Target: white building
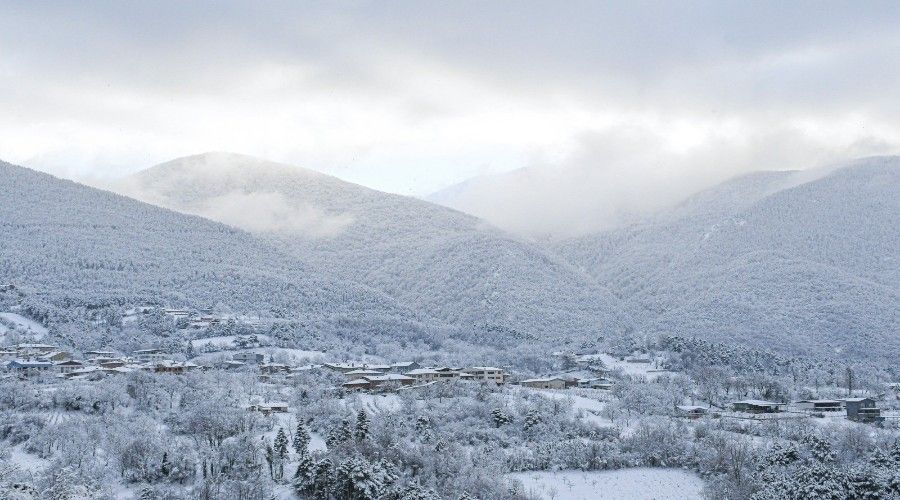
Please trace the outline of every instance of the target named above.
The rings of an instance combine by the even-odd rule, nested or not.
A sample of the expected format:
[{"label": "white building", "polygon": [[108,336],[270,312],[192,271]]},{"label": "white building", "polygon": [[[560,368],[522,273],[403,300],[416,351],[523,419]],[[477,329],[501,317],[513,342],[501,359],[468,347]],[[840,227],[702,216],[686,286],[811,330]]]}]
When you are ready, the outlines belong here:
[{"label": "white building", "polygon": [[477,366],[464,370],[464,372],[472,376],[472,380],[488,382],[493,382],[497,384],[502,384],[506,382],[506,374],[503,369],[494,367]]}]

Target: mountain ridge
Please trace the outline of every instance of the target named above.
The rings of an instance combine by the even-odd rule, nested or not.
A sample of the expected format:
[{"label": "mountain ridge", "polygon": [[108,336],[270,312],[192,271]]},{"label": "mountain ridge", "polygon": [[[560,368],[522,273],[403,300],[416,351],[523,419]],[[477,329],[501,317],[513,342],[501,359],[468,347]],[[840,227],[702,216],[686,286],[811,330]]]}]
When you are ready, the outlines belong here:
[{"label": "mountain ridge", "polygon": [[[198,155],[180,161],[181,176],[191,182],[173,182],[167,171],[173,165],[169,161],[162,172],[153,167],[128,178],[130,193],[150,192],[147,198],[175,210],[189,211],[227,195],[229,202],[253,201],[254,196],[274,194],[302,216],[311,213],[316,221],[344,220],[340,230],[312,237],[306,232],[271,232],[245,225],[251,232],[274,241],[325,270],[369,284],[413,308],[425,310],[440,319],[459,325],[493,324],[497,322],[525,333],[560,337],[596,337],[603,333],[626,331],[630,320],[622,314],[615,297],[594,279],[537,244],[507,233],[469,215],[413,198],[383,193],[327,176],[317,177],[284,175],[283,169],[252,171],[228,166],[228,170],[239,174],[207,181],[205,177],[216,170],[216,162],[244,162],[245,156]],[[247,206],[238,212],[253,212],[253,206]],[[254,165],[265,165],[265,161],[252,159]]]}]

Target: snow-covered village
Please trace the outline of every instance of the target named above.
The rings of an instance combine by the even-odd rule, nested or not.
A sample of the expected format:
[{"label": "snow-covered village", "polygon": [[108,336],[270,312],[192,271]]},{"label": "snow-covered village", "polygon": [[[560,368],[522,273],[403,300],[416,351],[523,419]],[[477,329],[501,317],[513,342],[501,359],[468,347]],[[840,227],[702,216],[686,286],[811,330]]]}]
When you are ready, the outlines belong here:
[{"label": "snow-covered village", "polygon": [[119,1],[0,0],[0,500],[900,500],[900,18],[900,3],[874,0],[634,1],[589,0]]},{"label": "snow-covered village", "polygon": [[609,498],[784,498],[852,487],[863,498],[887,498],[896,492],[900,459],[900,385],[883,372],[790,362],[767,353],[673,338],[596,345],[597,349],[551,352],[529,361],[506,357],[496,366],[481,366],[485,356],[467,360],[432,349],[370,354],[348,347],[319,350],[290,341],[277,321],[151,306],[94,310],[88,323],[98,330],[144,331],[156,343],[101,343],[103,335],[81,350],[49,342],[56,336],[14,304],[0,315],[0,395],[3,491],[12,498],[179,498],[185,491],[198,498],[509,498],[599,498],[597,491],[609,491]]}]

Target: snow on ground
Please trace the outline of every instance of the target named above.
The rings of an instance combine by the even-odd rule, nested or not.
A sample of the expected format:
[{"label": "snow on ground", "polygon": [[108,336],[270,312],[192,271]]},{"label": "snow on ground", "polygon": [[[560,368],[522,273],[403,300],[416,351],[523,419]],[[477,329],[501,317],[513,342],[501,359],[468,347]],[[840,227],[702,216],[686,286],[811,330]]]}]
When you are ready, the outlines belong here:
[{"label": "snow on ground", "polygon": [[645,468],[633,468],[609,471],[548,471],[513,473],[506,477],[520,481],[526,492],[538,498],[548,500],[616,500],[620,499],[639,500],[698,500],[702,498],[703,482],[699,477],[692,473],[679,469]]},{"label": "snow on ground", "polygon": [[568,400],[572,402],[574,411],[581,413],[583,419],[594,423],[601,426],[613,426],[612,421],[601,416],[601,413],[606,406],[606,402],[574,394],[570,391],[562,390],[534,390],[539,394],[545,397],[550,398]]},{"label": "snow on ground", "polygon": [[381,413],[383,411],[395,411],[400,409],[401,405],[401,401],[398,395],[394,394],[367,394],[362,393],[349,397],[346,401],[357,401],[366,409],[368,413],[373,414]]},{"label": "snow on ground", "polygon": [[0,334],[5,333],[4,330],[8,330],[8,328],[1,323],[5,322],[22,331],[32,333],[37,341],[41,339],[47,334],[47,328],[35,321],[12,312],[0,313]]},{"label": "snow on ground", "polygon": [[[192,340],[192,344],[195,349],[204,348],[208,346],[213,349],[224,350],[233,350],[238,348],[233,341],[239,336],[232,335],[227,336],[218,336]],[[269,336],[259,334],[255,337],[261,342],[270,342],[271,340]]]},{"label": "snow on ground", "polygon": [[323,451],[323,452],[327,450],[327,446],[323,437],[317,433],[313,432],[310,432],[310,442],[307,449],[311,452],[319,451]]},{"label": "snow on ground", "polygon": [[29,453],[24,450],[22,445],[18,445],[10,448],[10,460],[12,464],[16,466],[19,470],[35,474],[43,470],[49,465],[49,461]]},{"label": "snow on ground", "polygon": [[266,363],[272,357],[277,362],[283,362],[296,363],[302,361],[323,361],[326,355],[321,351],[266,346],[243,349],[236,347],[233,342],[234,336],[225,336],[193,340],[194,349],[198,351],[210,349],[214,351],[200,353],[193,359],[201,361],[214,361],[221,357],[230,358],[233,352],[251,352],[264,354]]},{"label": "snow on ground", "polygon": [[672,374],[672,372],[656,368],[653,363],[633,363],[620,360],[608,354],[603,353],[580,356],[580,359],[587,360],[598,360],[611,370],[621,370],[624,374],[636,377],[644,377],[648,380],[653,380],[658,377],[665,374]]}]

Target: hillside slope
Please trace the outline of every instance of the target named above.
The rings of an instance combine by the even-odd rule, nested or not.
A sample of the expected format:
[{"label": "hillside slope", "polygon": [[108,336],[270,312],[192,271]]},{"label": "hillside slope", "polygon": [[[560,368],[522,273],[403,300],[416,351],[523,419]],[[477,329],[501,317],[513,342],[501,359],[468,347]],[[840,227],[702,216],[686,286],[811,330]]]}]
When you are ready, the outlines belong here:
[{"label": "hillside slope", "polygon": [[12,283],[55,304],[70,307],[89,307],[111,303],[153,303],[165,305],[204,307],[220,306],[240,312],[303,319],[314,330],[329,334],[339,334],[341,320],[362,321],[370,328],[398,332],[419,330],[421,317],[381,292],[351,281],[330,277],[242,231],[197,217],[185,215],[6,163],[0,162],[0,281]]},{"label": "hillside slope", "polygon": [[645,333],[670,333],[777,348],[785,352],[896,359],[900,354],[900,215],[900,159],[892,157],[863,159],[812,180],[796,178],[800,173],[790,172],[755,174],[734,180],[693,197],[669,213],[629,227],[563,242],[558,249],[571,261],[615,289]]},{"label": "hillside slope", "polygon": [[233,154],[211,153],[178,159],[135,174],[118,186],[120,192],[176,210],[197,214],[240,227],[277,242],[323,270],[373,286],[411,308],[464,327],[488,326],[512,329],[529,336],[550,339],[581,338],[616,334],[629,329],[630,322],[611,293],[591,277],[537,246],[500,231],[471,216],[416,199],[376,191],[312,171]]}]

